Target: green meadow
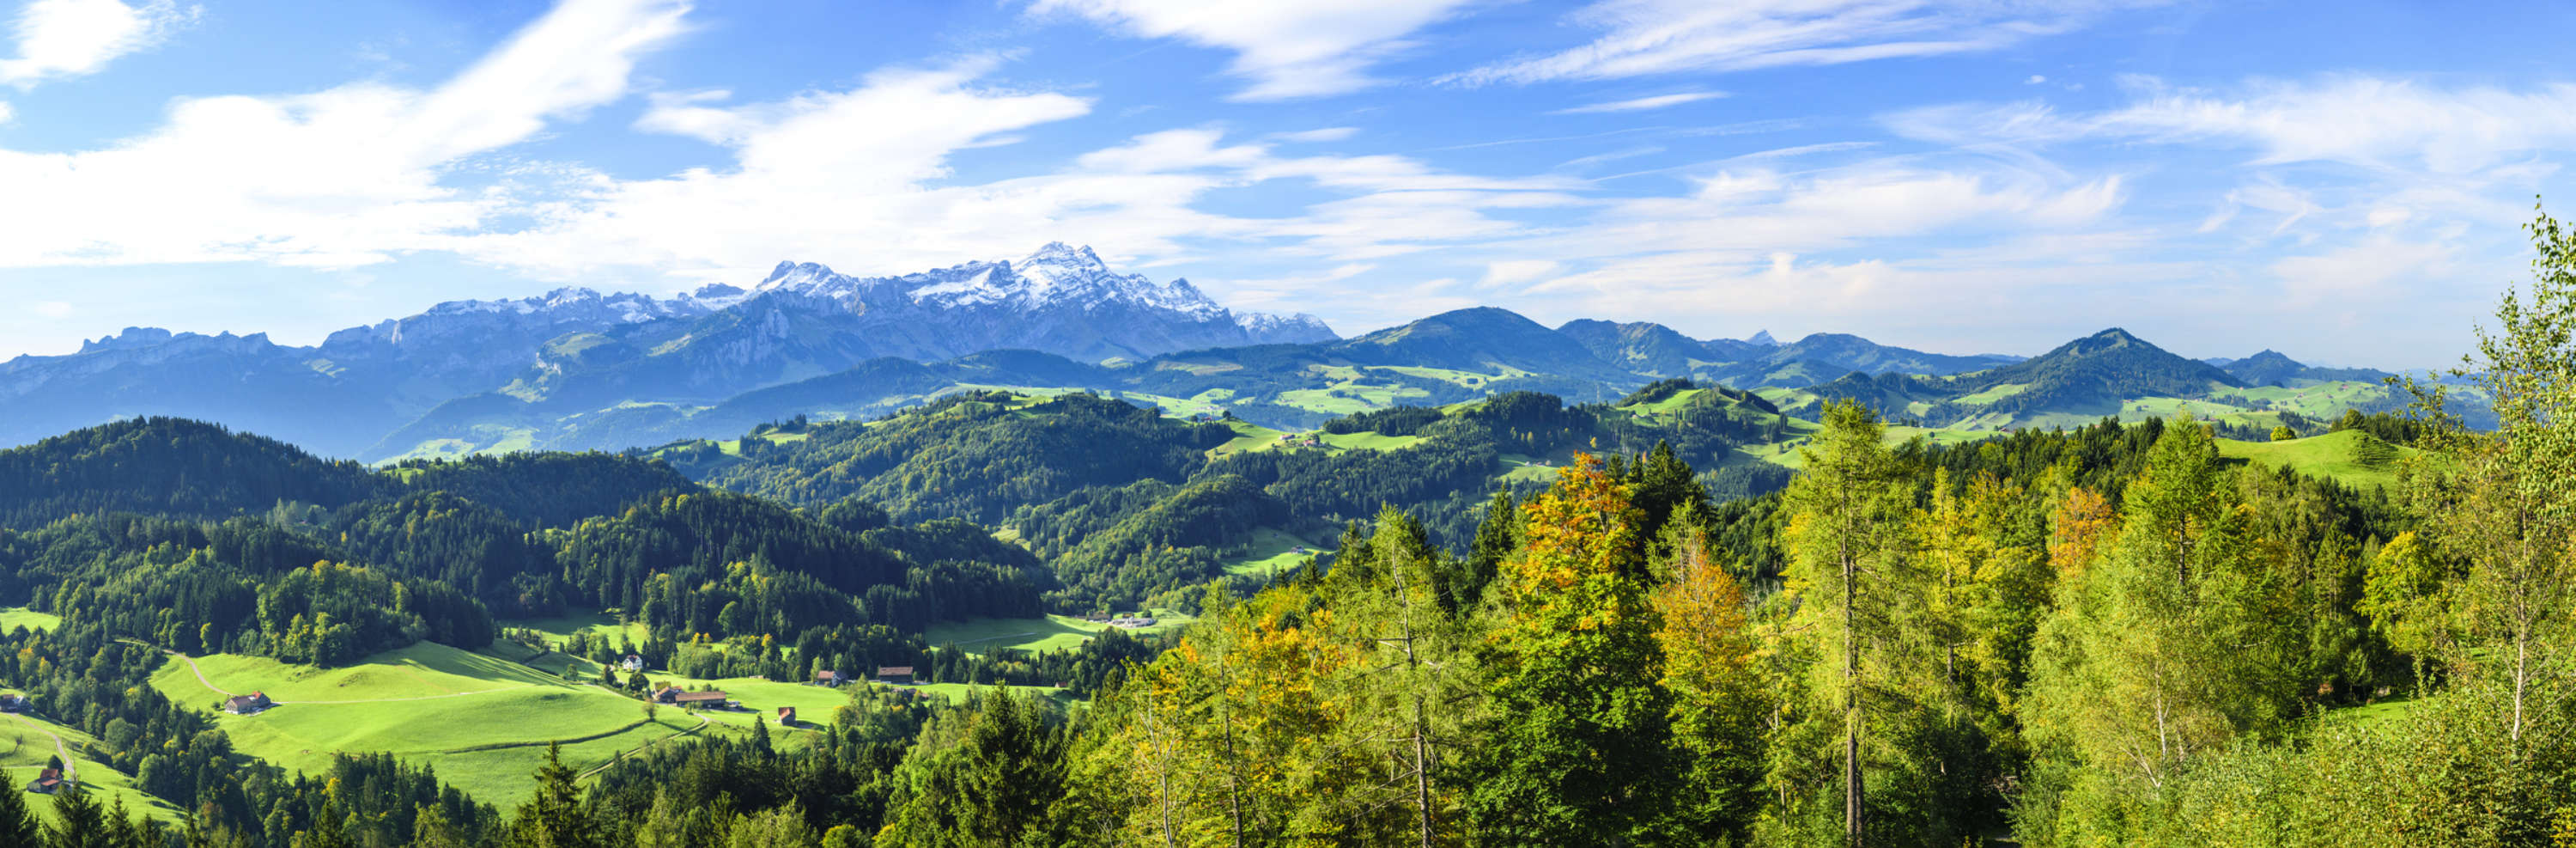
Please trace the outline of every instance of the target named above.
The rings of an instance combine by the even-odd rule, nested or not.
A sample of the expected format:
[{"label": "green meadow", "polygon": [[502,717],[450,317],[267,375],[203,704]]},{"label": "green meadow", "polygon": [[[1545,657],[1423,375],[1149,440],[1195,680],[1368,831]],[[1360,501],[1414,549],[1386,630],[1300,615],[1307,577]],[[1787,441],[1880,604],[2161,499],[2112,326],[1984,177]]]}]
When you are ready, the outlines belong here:
[{"label": "green meadow", "polygon": [[12,631],[20,627],[26,627],[35,630],[52,630],[59,627],[61,620],[58,615],[30,610],[23,607],[0,609],[0,632]]},{"label": "green meadow", "polygon": [[1265,576],[1287,573],[1300,566],[1308,558],[1331,551],[1304,539],[1274,528],[1263,527],[1255,530],[1252,538],[1244,547],[1242,556],[1226,565],[1226,571],[1235,574]]},{"label": "green meadow", "polygon": [[[959,622],[942,622],[931,627],[924,637],[933,646],[954,645],[973,654],[1007,648],[1040,652],[1075,647],[1112,626],[1092,623],[1073,616],[1048,615],[1034,618],[982,618]],[[1170,632],[1184,627],[1195,619],[1172,610],[1158,609],[1150,611],[1158,618],[1154,626],[1134,629],[1129,632],[1140,634]]]},{"label": "green meadow", "polygon": [[[344,667],[325,669],[284,664],[264,657],[216,655],[195,659],[204,681],[177,657],[154,674],[151,685],[177,701],[211,712],[239,750],[291,770],[316,771],[328,765],[333,752],[386,752],[435,767],[441,776],[485,801],[510,806],[534,791],[533,773],[550,741],[563,741],[566,759],[583,768],[697,724],[677,708],[663,707],[650,722],[640,701],[494,656],[425,642]],[[234,716],[216,711],[221,696],[208,683],[227,692],[265,692],[280,705],[255,716]]]},{"label": "green meadow", "polygon": [[2286,466],[2303,474],[2326,477],[2354,486],[2393,486],[2396,482],[2395,468],[2400,460],[2417,452],[2411,447],[2395,447],[2390,460],[2375,464],[2365,462],[2357,451],[2365,434],[2359,431],[2342,431],[2281,442],[2251,442],[2220,440],[2219,447],[2222,456],[2268,466]]},{"label": "green meadow", "polygon": [[[182,809],[136,788],[131,777],[80,755],[82,747],[97,744],[93,738],[82,732],[32,716],[17,714],[0,716],[0,782],[5,782],[0,791],[24,792],[24,787],[34,780],[57,750],[54,739],[45,732],[56,734],[73,754],[68,760],[85,790],[97,795],[99,802],[111,805],[121,801],[129,812],[176,824],[185,818]],[[25,793],[29,806],[48,819],[55,800],[53,796]]]}]

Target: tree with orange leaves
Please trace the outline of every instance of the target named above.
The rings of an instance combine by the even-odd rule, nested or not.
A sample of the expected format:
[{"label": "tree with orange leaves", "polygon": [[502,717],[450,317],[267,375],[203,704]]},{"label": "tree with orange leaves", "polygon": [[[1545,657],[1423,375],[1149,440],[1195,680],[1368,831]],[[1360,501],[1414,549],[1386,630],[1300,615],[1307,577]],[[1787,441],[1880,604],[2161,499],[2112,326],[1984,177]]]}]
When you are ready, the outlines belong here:
[{"label": "tree with orange leaves", "polygon": [[1524,544],[1502,564],[1492,599],[1497,609],[1483,652],[1489,703],[1467,811],[1482,840],[1491,844],[1602,845],[1626,842],[1656,814],[1673,783],[1667,691],[1656,683],[1662,674],[1642,531],[1629,487],[1605,472],[1598,458],[1580,454],[1549,490],[1524,505]]}]

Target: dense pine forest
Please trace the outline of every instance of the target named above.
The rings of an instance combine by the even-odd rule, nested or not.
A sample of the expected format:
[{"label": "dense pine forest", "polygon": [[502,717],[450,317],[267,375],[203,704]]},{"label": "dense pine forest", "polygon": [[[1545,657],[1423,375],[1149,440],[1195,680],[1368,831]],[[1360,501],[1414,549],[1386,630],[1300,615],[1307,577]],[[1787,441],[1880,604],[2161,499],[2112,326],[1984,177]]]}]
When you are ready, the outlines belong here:
[{"label": "dense pine forest", "polygon": [[[1801,425],[1758,396],[1674,379],[1608,404],[1516,391],[1457,406],[1389,409],[1323,422],[1312,449],[1245,450],[1236,423],[1088,395],[965,394],[873,422],[775,422],[736,443],[359,467],[197,421],[131,419],[0,452],[0,603],[47,619],[0,633],[0,690],[29,699],[14,721],[77,734],[48,768],[88,766],[96,791],[0,792],[0,846],[342,846],[1809,845],[1958,846],[2565,845],[2576,839],[2576,711],[2567,616],[2576,577],[2576,234],[2541,216],[2534,281],[2508,294],[2460,373],[2489,404],[2494,428],[2470,428],[2430,383],[2409,411],[2354,412],[2266,439],[2344,438],[2364,476],[2339,478],[2227,457],[2224,431],[2187,414],[1942,445],[1897,428],[1880,406],[1844,399]],[[644,728],[662,720],[655,677],[805,683],[836,672],[897,677],[831,691],[829,715],[779,710],[603,754],[588,738],[550,739],[523,798],[476,797],[441,776],[451,761],[361,751],[295,770],[244,752],[268,727],[169,694],[156,683],[216,656],[318,673],[428,646],[615,695]],[[1046,650],[980,649],[933,639],[942,626],[1148,609],[1189,618],[1172,633],[1104,632]],[[1264,574],[1229,567],[1247,537],[1322,530],[1338,539]],[[611,619],[560,641],[520,624],[579,614]],[[1799,468],[1743,462],[1743,449],[1790,440]],[[1336,449],[1332,436],[1398,448]]]}]

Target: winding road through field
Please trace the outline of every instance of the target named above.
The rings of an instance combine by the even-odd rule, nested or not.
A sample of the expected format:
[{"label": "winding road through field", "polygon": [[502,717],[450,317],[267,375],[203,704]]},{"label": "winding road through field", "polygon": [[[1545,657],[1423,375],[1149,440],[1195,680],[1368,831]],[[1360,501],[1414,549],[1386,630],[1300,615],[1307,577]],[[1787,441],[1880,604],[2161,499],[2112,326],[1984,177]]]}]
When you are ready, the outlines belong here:
[{"label": "winding road through field", "polygon": [[[22,714],[11,714],[16,718],[33,729],[48,736],[54,743],[57,749],[57,756],[63,764],[63,776],[66,781],[76,786],[78,782],[76,761],[69,752],[66,744],[60,736],[49,729]],[[0,791],[8,791],[6,787],[0,787]]]}]

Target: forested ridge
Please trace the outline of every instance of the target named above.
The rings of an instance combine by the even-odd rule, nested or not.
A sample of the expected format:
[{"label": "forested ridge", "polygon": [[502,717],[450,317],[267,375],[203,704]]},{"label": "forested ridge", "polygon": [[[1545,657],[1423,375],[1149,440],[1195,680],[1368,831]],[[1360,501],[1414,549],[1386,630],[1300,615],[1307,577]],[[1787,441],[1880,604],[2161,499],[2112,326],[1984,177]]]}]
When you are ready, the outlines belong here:
[{"label": "forested ridge", "polygon": [[[1758,396],[1672,380],[1608,404],[1513,392],[1445,407],[1368,412],[1319,430],[1373,446],[1245,444],[1237,422],[1184,420],[1106,397],[972,394],[876,422],[772,424],[700,486],[645,451],[362,469],[184,420],[124,421],[1,453],[0,596],[61,622],[1,633],[0,686],[34,695],[38,716],[90,736],[81,753],[178,808],[183,825],[149,824],[80,791],[33,815],[22,792],[0,792],[0,844],[176,846],[1530,845],[2556,845],[2576,831],[2576,707],[2568,613],[2576,585],[2576,234],[2541,216],[2534,281],[2509,293],[2463,367],[2498,427],[2466,428],[2438,384],[2413,385],[2409,415],[2347,413],[2332,424],[2372,482],[2356,484],[2230,457],[2220,429],[2186,415],[1945,444],[1900,436],[1871,403],[1838,400],[1801,426]],[[908,665],[930,680],[1059,684],[942,697],[866,684],[795,726],[765,720],[578,764],[552,746],[526,802],[505,809],[441,785],[433,763],[348,755],[301,776],[238,753],[223,725],[150,684],[169,652],[245,654],[322,668],[425,641],[467,648],[529,637],[507,618],[605,609],[637,643],[580,632],[559,649],[698,677],[803,682],[817,669]],[[1048,654],[929,645],[931,623],[1139,601],[1173,602],[1197,616],[1173,638],[1109,633]],[[1224,555],[1249,533],[1320,526],[1339,540],[1272,579],[1227,575]],[[1796,476],[1750,478],[1742,450],[1800,437]]]}]

